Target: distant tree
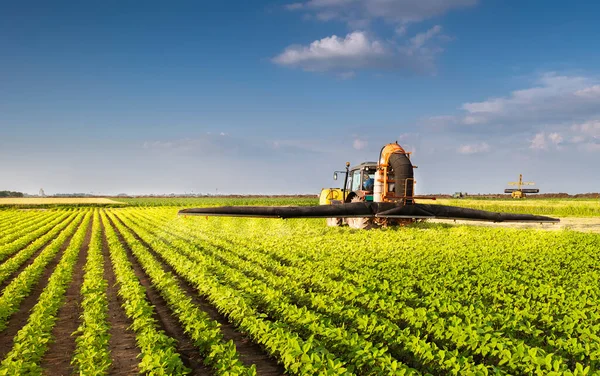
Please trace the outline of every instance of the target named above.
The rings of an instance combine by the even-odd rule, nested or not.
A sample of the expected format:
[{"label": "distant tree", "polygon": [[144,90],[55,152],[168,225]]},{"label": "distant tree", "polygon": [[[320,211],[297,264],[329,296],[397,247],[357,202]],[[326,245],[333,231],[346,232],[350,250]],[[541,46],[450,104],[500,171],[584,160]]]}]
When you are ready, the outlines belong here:
[{"label": "distant tree", "polygon": [[0,191],[0,197],[24,197],[24,193],[20,192],[12,191]]}]

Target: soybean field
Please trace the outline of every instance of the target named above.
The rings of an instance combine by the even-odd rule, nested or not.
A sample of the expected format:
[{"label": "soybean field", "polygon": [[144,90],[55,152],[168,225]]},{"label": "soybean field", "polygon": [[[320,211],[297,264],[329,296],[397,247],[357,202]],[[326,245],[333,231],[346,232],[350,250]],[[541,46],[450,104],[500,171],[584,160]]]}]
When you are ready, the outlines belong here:
[{"label": "soybean field", "polygon": [[[600,375],[600,235],[567,230],[549,231],[534,229],[494,228],[421,222],[407,227],[359,231],[343,228],[328,228],[322,219],[282,220],[176,216],[183,203],[161,206],[139,201],[105,207],[66,206],[24,210],[9,207],[0,212],[0,374],[224,375]],[[213,205],[230,203],[214,199]],[[291,198],[286,203],[299,204]]]}]

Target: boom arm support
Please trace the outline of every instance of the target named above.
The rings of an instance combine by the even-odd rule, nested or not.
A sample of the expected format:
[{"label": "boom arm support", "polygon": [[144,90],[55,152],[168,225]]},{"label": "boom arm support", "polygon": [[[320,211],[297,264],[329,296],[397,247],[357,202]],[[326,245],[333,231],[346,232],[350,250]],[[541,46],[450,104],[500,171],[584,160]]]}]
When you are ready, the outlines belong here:
[{"label": "boom arm support", "polygon": [[[375,178],[374,201],[379,202],[396,202],[401,201],[408,205],[413,203],[415,179],[414,181],[413,166],[410,160],[410,153],[405,151],[398,143],[391,143],[386,145],[381,149],[378,162],[377,172]],[[390,184],[394,184],[394,190],[390,192]]]},{"label": "boom arm support", "polygon": [[340,205],[298,206],[233,206],[186,209],[179,211],[179,215],[222,216],[247,217],[276,218],[328,218],[332,217],[345,218],[369,217],[386,218],[429,218],[452,219],[498,222],[560,222],[555,218],[525,214],[515,214],[491,212],[452,206],[423,204],[405,205],[392,203],[359,202]]}]

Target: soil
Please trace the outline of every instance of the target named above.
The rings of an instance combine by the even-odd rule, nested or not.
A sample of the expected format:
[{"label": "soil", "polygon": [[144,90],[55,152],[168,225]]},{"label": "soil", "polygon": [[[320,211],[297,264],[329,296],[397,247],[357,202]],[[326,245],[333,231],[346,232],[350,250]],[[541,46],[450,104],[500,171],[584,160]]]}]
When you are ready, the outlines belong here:
[{"label": "soil", "polygon": [[136,344],[134,332],[129,329],[133,322],[126,315],[124,310],[121,305],[122,301],[118,294],[118,287],[109,254],[108,244],[105,234],[105,225],[101,220],[101,225],[103,237],[104,277],[108,284],[107,292],[108,306],[108,318],[110,329],[109,351],[111,352],[112,364],[108,371],[109,375],[131,375],[138,374],[138,367],[140,351]]},{"label": "soil", "polygon": [[584,232],[596,233],[600,233],[600,218],[596,217],[589,217],[581,218],[568,217],[564,218],[560,218],[560,223],[522,223],[510,222],[504,223],[482,222],[459,220],[451,220],[437,219],[429,220],[426,222],[437,223],[443,223],[461,225],[468,225],[492,227],[509,228],[538,229],[552,231],[567,229]]},{"label": "soil", "polygon": [[186,334],[175,316],[173,316],[165,300],[161,297],[159,293],[153,289],[149,278],[145,273],[137,260],[133,255],[128,245],[114,224],[109,220],[117,233],[118,237],[126,251],[129,261],[132,265],[134,271],[146,291],[147,298],[154,307],[154,317],[166,334],[173,338],[177,341],[176,345],[176,349],[183,361],[184,365],[192,370],[190,374],[195,375],[208,375],[212,373],[209,368],[203,364],[203,359],[199,352]]},{"label": "soil", "polygon": [[46,374],[57,375],[69,375],[74,371],[70,362],[76,348],[75,336],[72,335],[76,330],[80,323],[81,307],[81,296],[80,292],[84,276],[84,266],[87,260],[88,251],[91,238],[93,219],[88,226],[87,232],[79,254],[78,260],[73,271],[73,277],[69,287],[66,292],[63,306],[59,309],[56,322],[52,332],[52,337],[54,341],[50,346],[41,363],[41,367],[45,370],[52,370]]},{"label": "soil", "polygon": [[[223,315],[204,297],[198,294],[195,288],[182,278],[178,276],[171,266],[164,262],[160,256],[152,249],[152,247],[132,231],[136,240],[145,246],[161,264],[163,269],[171,273],[178,281],[179,285],[198,307],[209,315],[214,320],[220,324],[222,334],[225,341],[232,340],[240,357],[240,361],[249,367],[254,363],[258,375],[266,375],[268,376],[281,375],[285,373],[285,368],[281,365],[258,345],[251,340],[245,333],[238,331],[234,325],[228,321],[227,317]],[[122,220],[121,224],[131,230]]]}]

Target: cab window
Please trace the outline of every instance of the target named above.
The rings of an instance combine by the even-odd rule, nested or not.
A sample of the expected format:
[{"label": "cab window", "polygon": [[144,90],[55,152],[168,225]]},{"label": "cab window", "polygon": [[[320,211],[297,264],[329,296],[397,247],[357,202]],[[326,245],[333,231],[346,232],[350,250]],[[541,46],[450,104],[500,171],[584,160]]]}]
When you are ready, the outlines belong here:
[{"label": "cab window", "polygon": [[375,174],[375,170],[365,170],[363,173],[363,180],[362,189],[368,191],[373,191],[374,185]]},{"label": "cab window", "polygon": [[352,172],[351,191],[356,191],[361,189],[361,172],[360,170],[356,170]]}]

